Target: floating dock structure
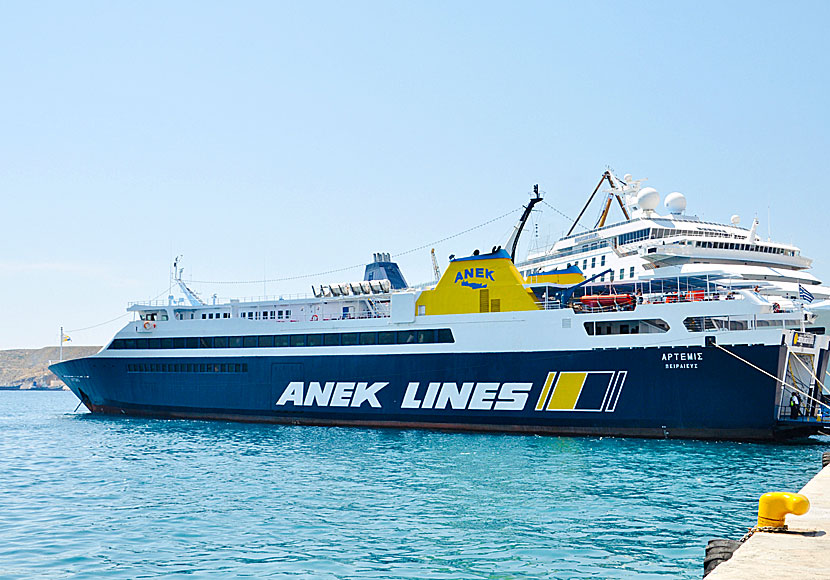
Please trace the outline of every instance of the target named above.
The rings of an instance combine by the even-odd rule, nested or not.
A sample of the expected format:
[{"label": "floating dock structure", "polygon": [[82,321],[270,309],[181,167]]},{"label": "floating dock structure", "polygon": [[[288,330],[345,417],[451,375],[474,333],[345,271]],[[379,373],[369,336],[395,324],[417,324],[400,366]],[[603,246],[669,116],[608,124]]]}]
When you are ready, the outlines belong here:
[{"label": "floating dock structure", "polygon": [[802,516],[786,515],[788,531],[776,533],[756,532],[737,549],[729,560],[722,563],[706,576],[706,580],[757,580],[791,578],[830,579],[830,466],[823,468],[800,492],[810,500],[810,510]]}]

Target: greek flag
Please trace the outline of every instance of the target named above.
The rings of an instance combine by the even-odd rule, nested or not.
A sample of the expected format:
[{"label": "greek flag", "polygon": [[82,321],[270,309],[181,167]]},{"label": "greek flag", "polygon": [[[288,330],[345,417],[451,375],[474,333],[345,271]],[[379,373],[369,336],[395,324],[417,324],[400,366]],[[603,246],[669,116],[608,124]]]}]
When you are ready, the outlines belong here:
[{"label": "greek flag", "polygon": [[799,295],[801,299],[805,302],[810,303],[814,300],[814,297],[809,291],[799,284]]}]

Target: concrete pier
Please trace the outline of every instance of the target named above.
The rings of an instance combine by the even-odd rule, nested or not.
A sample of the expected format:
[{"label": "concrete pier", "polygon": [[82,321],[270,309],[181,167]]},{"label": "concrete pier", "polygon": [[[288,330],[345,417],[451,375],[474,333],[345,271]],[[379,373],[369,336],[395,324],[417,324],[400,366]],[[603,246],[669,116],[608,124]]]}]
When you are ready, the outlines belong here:
[{"label": "concrete pier", "polygon": [[[731,559],[721,564],[707,576],[705,580],[754,580],[794,578],[830,580],[830,465],[818,473],[800,492],[808,498],[811,505],[809,511],[802,516],[786,515],[786,521],[790,532],[804,531],[806,533],[769,533],[757,532],[736,550]],[[767,491],[792,491],[772,489]]]}]

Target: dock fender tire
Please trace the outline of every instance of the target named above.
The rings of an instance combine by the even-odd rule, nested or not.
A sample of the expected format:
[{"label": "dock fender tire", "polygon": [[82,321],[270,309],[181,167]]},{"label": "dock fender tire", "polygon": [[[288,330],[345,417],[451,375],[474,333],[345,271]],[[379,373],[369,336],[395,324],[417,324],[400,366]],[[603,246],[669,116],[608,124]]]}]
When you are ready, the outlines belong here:
[{"label": "dock fender tire", "polygon": [[721,563],[730,559],[737,548],[741,545],[740,541],[725,539],[715,539],[709,541],[706,547],[704,561],[704,577],[717,567]]},{"label": "dock fender tire", "polygon": [[830,452],[823,452],[822,455],[822,468],[827,467],[830,463]]}]

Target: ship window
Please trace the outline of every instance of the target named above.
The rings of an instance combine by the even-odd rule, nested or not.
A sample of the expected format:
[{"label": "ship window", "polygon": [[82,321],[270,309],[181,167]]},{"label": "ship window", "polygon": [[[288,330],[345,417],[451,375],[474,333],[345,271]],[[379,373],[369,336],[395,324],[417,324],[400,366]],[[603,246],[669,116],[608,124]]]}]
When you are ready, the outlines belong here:
[{"label": "ship window", "polygon": [[290,335],[290,347],[301,347],[306,345],[306,335]]},{"label": "ship window", "polygon": [[584,327],[588,335],[617,335],[640,334],[651,334],[668,332],[670,328],[667,322],[661,319],[631,319],[627,320],[608,320],[585,322]]},{"label": "ship window", "polygon": [[592,257],[591,260],[591,268],[595,268],[596,266],[596,257]]},{"label": "ship window", "polygon": [[185,341],[186,347],[186,348],[191,349],[199,348],[199,341],[198,337],[186,337]]},{"label": "ship window", "polygon": [[172,338],[162,338],[161,341],[161,348],[164,349],[172,349],[173,347],[173,343]]},{"label": "ship window", "polygon": [[691,332],[713,331],[720,330],[725,330],[727,325],[727,316],[722,316],[718,317],[686,317],[683,322],[687,330]]},{"label": "ship window", "polygon": [[274,335],[263,335],[258,337],[258,347],[274,347]]},{"label": "ship window", "polygon": [[159,349],[161,346],[161,340],[157,338],[153,338],[149,339],[149,348],[152,349]]},{"label": "ship window", "polygon": [[228,338],[228,346],[231,348],[243,348],[243,337],[239,336],[232,336]]},{"label": "ship window", "polygon": [[325,346],[340,346],[340,334],[334,333],[325,334],[323,338]]},{"label": "ship window", "polygon": [[218,337],[214,337],[214,341],[213,348],[227,348],[228,346],[228,337],[220,336],[216,336]]},{"label": "ship window", "polygon": [[202,313],[202,316],[201,314],[202,319],[207,319],[207,315],[206,313]]},{"label": "ship window", "polygon": [[226,363],[224,363],[220,365],[220,372],[228,372],[228,364]]},{"label": "ship window", "polygon": [[635,267],[633,266],[631,267],[630,268],[630,272],[629,276],[630,278],[634,278]]},{"label": "ship window", "polygon": [[604,255],[601,256],[601,260],[600,267],[605,266],[606,260],[606,256]]},{"label": "ship window", "polygon": [[436,333],[437,334],[436,338],[436,342],[441,343],[455,343],[451,329],[438,329]]},{"label": "ship window", "polygon": [[199,348],[213,348],[213,337],[200,337],[199,340]]},{"label": "ship window", "polygon": [[139,339],[136,339],[136,348],[139,349],[148,349],[149,347],[149,339],[143,338]]},{"label": "ship window", "polygon": [[614,272],[613,270],[609,272],[610,280],[612,283],[614,280]]},{"label": "ship window", "polygon": [[116,339],[111,342],[109,349],[115,350],[119,350],[125,348],[124,344],[124,340],[120,339]]},{"label": "ship window", "polygon": [[361,345],[372,345],[377,344],[377,333],[373,332],[365,332],[361,333],[360,332],[359,341]]},{"label": "ship window", "polygon": [[185,338],[173,338],[173,348],[176,349],[181,349],[185,348]]},{"label": "ship window", "polygon": [[223,314],[222,318],[230,318],[230,313],[226,313],[228,312],[224,313]]},{"label": "ship window", "polygon": [[382,331],[378,333],[378,344],[386,345],[395,343],[395,333],[392,331]]},{"label": "ship window", "polygon": [[587,263],[588,263],[587,259],[584,259],[583,261],[583,265],[582,269],[585,270],[587,269]]},{"label": "ship window", "polygon": [[619,278],[620,280],[624,279],[624,268],[621,268],[620,271]]},{"label": "ship window", "polygon": [[290,343],[289,339],[289,335],[274,335],[274,347],[288,347]]},{"label": "ship window", "polygon": [[322,346],[322,334],[308,334],[307,337],[307,346]]},{"label": "ship window", "polygon": [[187,363],[189,364],[186,364],[186,371],[189,372],[194,372],[194,367],[195,365],[191,363]]},{"label": "ship window", "polygon": [[417,333],[417,341],[419,344],[430,343],[435,343],[435,330],[418,330]]},{"label": "ship window", "polygon": [[246,363],[242,363],[242,372],[247,373],[248,371],[248,364]]},{"label": "ship window", "polygon": [[416,342],[416,335],[415,331],[408,330],[410,331],[397,331],[397,344],[412,344]]},{"label": "ship window", "polygon": [[358,333],[344,333],[341,337],[341,343],[343,346],[354,345],[358,344]]}]

